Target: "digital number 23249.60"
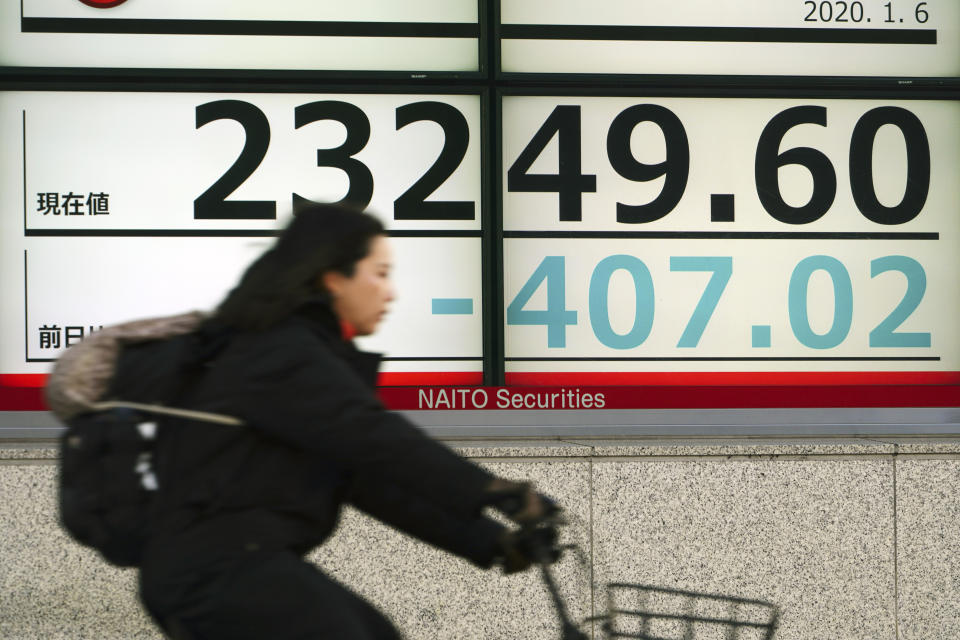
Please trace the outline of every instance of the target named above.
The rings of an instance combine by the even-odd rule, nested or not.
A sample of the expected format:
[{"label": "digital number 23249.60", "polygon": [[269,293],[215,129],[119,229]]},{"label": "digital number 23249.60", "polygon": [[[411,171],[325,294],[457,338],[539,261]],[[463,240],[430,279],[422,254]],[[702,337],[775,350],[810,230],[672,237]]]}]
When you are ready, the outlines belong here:
[{"label": "digital number 23249.60", "polygon": [[[229,196],[249,178],[264,159],[270,143],[270,126],[266,115],[255,105],[240,100],[219,100],[196,106],[196,125],[198,129],[216,120],[234,120],[242,125],[246,138],[241,152],[231,167],[212,185],[194,201],[194,219],[276,219],[276,201],[226,200]],[[475,220],[475,203],[471,201],[442,201],[426,199],[449,178],[460,165],[467,151],[469,140],[469,126],[463,114],[450,104],[437,101],[422,101],[396,107],[396,130],[415,122],[430,121],[440,125],[444,133],[444,145],[434,164],[394,202],[394,220]],[[355,157],[368,143],[371,129],[369,119],[362,109],[350,103],[333,100],[323,100],[297,106],[294,111],[296,129],[317,121],[332,120],[341,123],[347,131],[345,142],[335,148],[317,150],[317,166],[338,168],[347,175],[349,182],[348,192],[340,202],[362,209],[368,205],[373,195],[374,179],[370,169]],[[310,202],[294,192],[292,199],[295,206]]]},{"label": "digital number 23249.60", "polygon": [[[915,114],[901,107],[883,106],[872,109],[860,117],[852,132],[849,153],[851,192],[857,207],[864,217],[878,224],[895,225],[909,222],[921,212],[926,201],[930,183],[930,150],[925,128]],[[647,182],[663,177],[663,186],[657,197],[645,204],[616,203],[616,219],[618,223],[637,224],[659,220],[671,212],[679,203],[686,189],[690,166],[690,147],[685,129],[680,119],[666,107],[654,104],[638,104],[625,109],[614,118],[609,128],[606,143],[607,156],[611,166],[620,176],[635,182]],[[757,142],[754,169],[757,194],[764,209],[779,222],[796,225],[807,224],[823,217],[833,204],[837,191],[837,176],[833,165],[824,153],[811,147],[796,147],[780,152],[779,147],[788,131],[800,125],[827,126],[827,107],[804,105],[789,108],[777,114],[766,124]],[[581,172],[581,125],[579,105],[557,105],[507,171],[508,192],[557,192],[559,200],[559,221],[578,221],[582,219],[582,193],[597,191],[597,177]],[[901,202],[889,207],[879,201],[874,186],[872,157],[877,132],[885,125],[892,125],[901,131],[906,144],[907,166],[907,186]],[[647,164],[635,159],[630,146],[631,134],[638,125],[649,121],[660,128],[665,140],[666,156],[663,162]],[[793,206],[786,202],[780,190],[779,169],[789,165],[799,165],[808,171],[813,179],[813,192],[807,204]],[[558,138],[559,161],[557,174],[532,174],[529,170],[554,137]]]}]

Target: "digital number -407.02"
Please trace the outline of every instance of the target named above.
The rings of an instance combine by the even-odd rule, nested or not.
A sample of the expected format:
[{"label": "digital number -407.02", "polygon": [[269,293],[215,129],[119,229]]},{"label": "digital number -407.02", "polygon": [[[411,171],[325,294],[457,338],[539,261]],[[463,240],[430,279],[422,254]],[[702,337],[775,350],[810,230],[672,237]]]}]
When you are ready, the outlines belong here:
[{"label": "digital number -407.02", "polygon": [[[638,347],[646,341],[652,331],[655,312],[655,289],[650,272],[643,260],[631,255],[619,254],[603,258],[592,271],[588,291],[588,311],[594,336],[606,347],[622,350]],[[839,346],[850,333],[853,315],[853,289],[848,269],[836,258],[824,255],[814,255],[803,259],[794,267],[788,286],[788,308],[790,325],[795,338],[804,346],[815,349],[829,349]],[[507,325],[542,325],[547,327],[547,347],[566,348],[566,326],[578,324],[578,311],[566,309],[565,256],[546,256],[506,308]],[[870,264],[871,279],[887,272],[900,272],[906,277],[907,289],[899,304],[869,334],[869,347],[931,347],[930,332],[903,332],[897,330],[920,305],[926,290],[926,274],[919,262],[902,254],[875,258]],[[678,348],[697,348],[733,272],[733,258],[728,256],[714,257],[675,256],[670,258],[670,270],[676,272],[708,272],[712,274],[677,343]],[[612,326],[609,315],[609,286],[612,274],[623,269],[631,276],[635,289],[635,311],[632,327],[625,333],[617,333]],[[813,273],[824,270],[832,284],[834,305],[831,326],[825,333],[818,333],[812,328],[808,314],[808,286]],[[533,310],[525,308],[542,283],[546,284],[547,309]]]}]

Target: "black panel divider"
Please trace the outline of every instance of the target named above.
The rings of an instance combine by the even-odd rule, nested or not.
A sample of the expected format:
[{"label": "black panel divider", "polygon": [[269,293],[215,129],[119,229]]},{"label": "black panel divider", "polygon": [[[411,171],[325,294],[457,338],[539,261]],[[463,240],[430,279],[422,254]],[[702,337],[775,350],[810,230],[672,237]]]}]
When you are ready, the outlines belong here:
[{"label": "black panel divider", "polygon": [[500,166],[501,162],[500,140],[501,132],[501,113],[497,82],[500,66],[500,50],[498,34],[500,0],[480,0],[481,20],[485,26],[480,32],[490,38],[481,42],[481,66],[486,72],[486,90],[484,98],[485,116],[481,124],[486,127],[483,135],[484,145],[483,151],[484,199],[488,213],[482,226],[484,232],[483,261],[484,313],[484,384],[488,386],[504,385],[504,335],[503,250]]}]

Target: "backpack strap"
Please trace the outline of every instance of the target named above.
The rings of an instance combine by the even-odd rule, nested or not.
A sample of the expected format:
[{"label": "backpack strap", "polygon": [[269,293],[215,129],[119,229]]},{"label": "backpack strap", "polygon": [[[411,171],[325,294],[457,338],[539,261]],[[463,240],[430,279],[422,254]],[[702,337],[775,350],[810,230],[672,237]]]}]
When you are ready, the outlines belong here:
[{"label": "backpack strap", "polygon": [[243,426],[245,423],[237,418],[228,415],[150,404],[122,401],[105,401],[92,404],[93,411],[102,411],[114,409],[131,409],[147,413],[165,415],[196,420],[203,422],[237,426]]},{"label": "backpack strap", "polygon": [[188,340],[185,357],[181,358],[177,371],[177,378],[175,383],[162,400],[163,404],[133,402],[121,399],[101,400],[93,405],[95,410],[125,408],[160,415],[176,417],[216,424],[236,426],[244,426],[244,421],[228,415],[171,406],[180,402],[193,386],[201,381],[210,365],[216,360],[229,344],[234,332],[231,328],[216,324],[214,321],[207,321],[188,334],[179,339]]}]

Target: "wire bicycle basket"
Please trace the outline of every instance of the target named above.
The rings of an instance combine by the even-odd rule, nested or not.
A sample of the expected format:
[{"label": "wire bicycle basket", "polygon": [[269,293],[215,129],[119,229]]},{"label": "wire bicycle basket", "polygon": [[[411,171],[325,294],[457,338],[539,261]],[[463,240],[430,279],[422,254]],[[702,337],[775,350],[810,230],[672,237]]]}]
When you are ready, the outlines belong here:
[{"label": "wire bicycle basket", "polygon": [[628,583],[612,583],[607,585],[607,614],[601,617],[606,638],[627,638],[641,640],[772,640],[779,621],[779,612],[776,606],[763,601]]},{"label": "wire bicycle basket", "polygon": [[[776,606],[765,601],[637,584],[616,582],[606,586],[607,612],[587,619],[583,622],[600,622],[606,639],[624,638],[639,640],[772,640],[779,624],[779,611]],[[588,636],[570,619],[565,602],[547,563],[542,561],[538,565],[560,623],[562,640],[586,640]]]},{"label": "wire bicycle basket", "polygon": [[[599,622],[605,639],[621,638],[640,640],[772,640],[779,624],[779,608],[766,601],[638,584],[615,582],[606,585],[607,613],[587,618],[584,622]],[[549,566],[559,555],[546,548],[538,549],[538,561],[541,577],[548,591],[561,627],[561,640],[587,640],[588,636],[571,620],[563,597]],[[553,551],[573,550],[585,562],[583,551],[577,544],[554,547]]]}]

